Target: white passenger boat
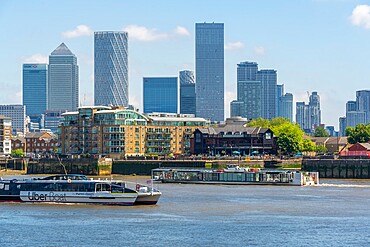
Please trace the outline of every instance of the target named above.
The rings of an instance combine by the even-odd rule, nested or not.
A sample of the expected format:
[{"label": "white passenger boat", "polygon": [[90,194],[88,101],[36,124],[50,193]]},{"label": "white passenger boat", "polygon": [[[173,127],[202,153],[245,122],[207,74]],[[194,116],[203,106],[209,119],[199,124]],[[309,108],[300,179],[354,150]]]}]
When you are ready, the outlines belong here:
[{"label": "white passenger boat", "polygon": [[113,205],[134,205],[138,195],[136,191],[125,187],[119,184],[113,183],[108,180],[89,180],[85,175],[58,175],[35,179],[28,179],[20,180],[16,179],[8,180],[0,180],[0,201],[30,202],[37,203],[79,203]]}]

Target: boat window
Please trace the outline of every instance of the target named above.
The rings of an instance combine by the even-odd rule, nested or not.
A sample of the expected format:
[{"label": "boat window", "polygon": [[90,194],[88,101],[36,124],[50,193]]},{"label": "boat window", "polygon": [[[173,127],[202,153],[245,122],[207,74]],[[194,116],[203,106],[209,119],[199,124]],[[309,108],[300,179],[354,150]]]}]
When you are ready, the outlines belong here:
[{"label": "boat window", "polygon": [[108,184],[96,184],[96,190],[97,192],[110,191],[110,185]]},{"label": "boat window", "polygon": [[113,193],[123,193],[124,191],[124,187],[112,184],[111,191]]},{"label": "boat window", "polygon": [[3,183],[0,183],[0,189],[4,189],[4,187],[5,187]]}]

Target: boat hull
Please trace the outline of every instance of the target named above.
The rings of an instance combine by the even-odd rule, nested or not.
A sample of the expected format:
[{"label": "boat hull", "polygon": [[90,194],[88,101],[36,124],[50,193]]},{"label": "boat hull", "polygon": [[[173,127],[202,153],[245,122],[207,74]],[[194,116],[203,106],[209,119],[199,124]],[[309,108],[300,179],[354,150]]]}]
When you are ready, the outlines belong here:
[{"label": "boat hull", "polygon": [[161,192],[150,192],[146,193],[138,193],[138,196],[135,202],[135,205],[153,205],[157,204],[158,201],[161,195]]}]

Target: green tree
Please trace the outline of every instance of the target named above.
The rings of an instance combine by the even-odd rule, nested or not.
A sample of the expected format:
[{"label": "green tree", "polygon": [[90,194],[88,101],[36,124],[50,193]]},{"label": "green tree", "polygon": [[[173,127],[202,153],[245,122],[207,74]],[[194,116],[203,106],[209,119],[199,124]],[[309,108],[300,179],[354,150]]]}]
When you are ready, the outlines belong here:
[{"label": "green tree", "polygon": [[11,156],[14,157],[22,157],[24,156],[24,152],[23,149],[15,149],[11,151]]},{"label": "green tree", "polygon": [[316,152],[320,154],[327,153],[328,150],[327,149],[324,145],[320,144],[321,145],[317,145],[316,148]]},{"label": "green tree", "polygon": [[283,154],[288,154],[288,155],[296,153],[301,151],[302,144],[304,132],[301,129],[298,124],[289,122],[290,120],[280,117],[270,120],[259,118],[251,121],[246,125],[249,127],[255,127],[270,128],[274,134],[277,138],[277,143],[278,147]]},{"label": "green tree", "polygon": [[348,138],[348,142],[351,144],[358,143],[356,142],[362,143],[369,142],[370,140],[370,124],[364,125],[366,124],[357,124],[355,128],[353,127],[347,127],[345,133],[346,131],[346,135]]},{"label": "green tree", "polygon": [[316,145],[309,139],[303,139],[302,142],[301,149],[299,149],[303,152],[312,152],[316,150]]},{"label": "green tree", "polygon": [[314,134],[315,137],[329,137],[329,134],[328,133],[324,128],[319,126],[319,127],[316,128]]}]

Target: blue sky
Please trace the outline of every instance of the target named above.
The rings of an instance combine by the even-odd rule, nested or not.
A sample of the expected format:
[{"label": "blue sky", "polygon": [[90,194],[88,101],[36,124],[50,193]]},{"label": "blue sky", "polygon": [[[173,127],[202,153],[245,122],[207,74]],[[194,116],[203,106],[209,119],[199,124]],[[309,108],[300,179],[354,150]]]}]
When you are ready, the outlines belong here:
[{"label": "blue sky", "polygon": [[370,1],[340,0],[224,1],[193,0],[181,1],[139,1],[115,1],[111,0],[99,1],[5,1],[0,1],[0,22],[2,30],[0,37],[0,88],[0,104],[11,104],[22,103],[22,64],[28,62],[48,62],[48,55],[63,41],[77,57],[80,68],[80,100],[82,105],[91,105],[93,101],[93,31],[124,30],[129,31],[129,87],[130,103],[136,105],[142,110],[142,77],[151,76],[177,76],[179,70],[187,69],[194,70],[195,65],[194,36],[195,22],[221,22],[225,24],[225,115],[229,116],[229,102],[236,98],[236,64],[242,61],[256,61],[261,69],[272,68],[278,70],[278,82],[285,85],[285,92],[293,93],[295,101],[308,101],[307,92],[317,91],[321,98],[322,123],[338,126],[338,117],[345,115],[345,101],[355,100],[355,90],[370,89]]}]

